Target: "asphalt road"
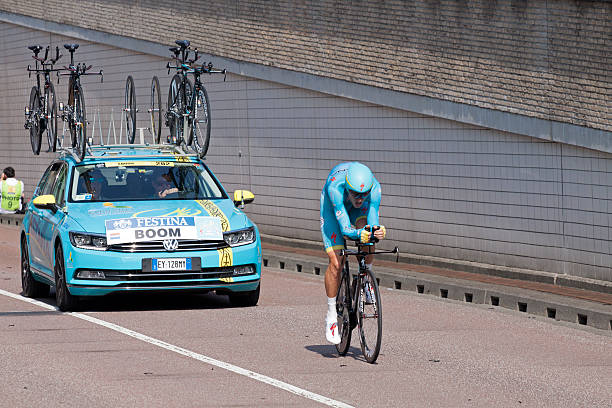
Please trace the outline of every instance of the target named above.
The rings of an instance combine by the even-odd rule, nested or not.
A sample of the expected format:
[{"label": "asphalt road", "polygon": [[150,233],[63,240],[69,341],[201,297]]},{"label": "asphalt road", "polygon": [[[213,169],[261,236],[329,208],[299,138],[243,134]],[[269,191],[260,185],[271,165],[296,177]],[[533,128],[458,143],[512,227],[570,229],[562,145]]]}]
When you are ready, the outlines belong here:
[{"label": "asphalt road", "polygon": [[497,307],[465,303],[403,291],[383,290],[384,337],[381,355],[374,366],[364,361],[355,335],[348,356],[338,357],[333,346],[324,342],[323,323],[326,308],[322,277],[265,268],[259,306],[252,308],[231,308],[225,296],[208,295],[126,296],[88,300],[82,313],[66,314],[56,311],[54,298],[39,299],[42,303],[30,303],[20,297],[18,229],[0,226],[0,361],[0,406],[13,407],[183,406],[187,407],[262,406],[485,407],[612,407],[612,337],[608,332],[547,320]]}]

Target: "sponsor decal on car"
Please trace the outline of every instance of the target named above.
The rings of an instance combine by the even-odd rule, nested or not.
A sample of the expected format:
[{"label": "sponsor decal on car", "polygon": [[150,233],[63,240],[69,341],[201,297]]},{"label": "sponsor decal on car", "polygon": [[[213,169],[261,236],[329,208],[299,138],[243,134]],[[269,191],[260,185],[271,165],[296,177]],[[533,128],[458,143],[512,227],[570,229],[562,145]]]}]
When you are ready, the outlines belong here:
[{"label": "sponsor decal on car", "polygon": [[139,218],[127,218],[108,220],[105,221],[106,231],[106,237],[109,244],[113,244],[171,239],[187,239],[210,240],[218,241],[223,239],[220,221],[214,217],[141,217]]}]

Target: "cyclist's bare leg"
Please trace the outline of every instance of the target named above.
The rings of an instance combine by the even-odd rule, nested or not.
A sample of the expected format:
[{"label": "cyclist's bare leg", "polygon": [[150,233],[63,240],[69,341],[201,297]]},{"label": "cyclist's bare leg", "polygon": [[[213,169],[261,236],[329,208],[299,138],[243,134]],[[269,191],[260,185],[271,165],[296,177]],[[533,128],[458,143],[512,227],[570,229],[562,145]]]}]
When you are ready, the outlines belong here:
[{"label": "cyclist's bare leg", "polygon": [[337,297],[336,296],[340,282],[340,273],[342,269],[343,263],[343,257],[340,256],[340,250],[336,250],[334,251],[330,251],[327,253],[329,258],[329,263],[325,273],[325,288],[328,299],[329,298]]}]

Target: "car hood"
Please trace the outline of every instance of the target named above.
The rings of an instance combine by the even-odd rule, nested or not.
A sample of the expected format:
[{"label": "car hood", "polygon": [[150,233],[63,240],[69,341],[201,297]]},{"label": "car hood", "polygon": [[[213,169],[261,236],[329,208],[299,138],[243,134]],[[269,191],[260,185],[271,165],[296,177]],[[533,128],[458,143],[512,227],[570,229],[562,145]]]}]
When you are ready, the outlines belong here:
[{"label": "car hood", "polygon": [[232,201],[228,199],[220,199],[216,200],[185,200],[151,201],[98,202],[93,203],[85,202],[70,203],[68,207],[68,216],[83,226],[85,232],[105,234],[105,220],[135,217],[189,216],[213,216],[221,219],[221,225],[224,232],[248,227],[253,225],[243,212],[235,207]]}]

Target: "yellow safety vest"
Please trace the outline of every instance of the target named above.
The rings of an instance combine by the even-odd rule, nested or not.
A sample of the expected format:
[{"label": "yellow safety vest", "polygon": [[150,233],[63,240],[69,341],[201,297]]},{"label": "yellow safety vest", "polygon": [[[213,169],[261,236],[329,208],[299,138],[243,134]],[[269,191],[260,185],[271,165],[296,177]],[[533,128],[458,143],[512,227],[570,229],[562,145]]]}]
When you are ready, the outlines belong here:
[{"label": "yellow safety vest", "polygon": [[6,180],[3,180],[1,186],[1,196],[0,207],[4,210],[11,211],[15,211],[19,210],[20,204],[20,200],[22,192],[22,186],[21,182],[17,181],[16,185],[9,185]]}]

